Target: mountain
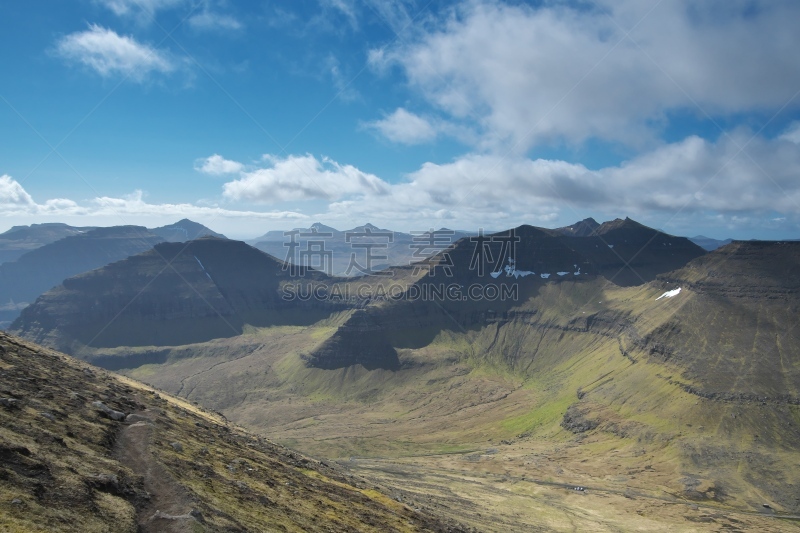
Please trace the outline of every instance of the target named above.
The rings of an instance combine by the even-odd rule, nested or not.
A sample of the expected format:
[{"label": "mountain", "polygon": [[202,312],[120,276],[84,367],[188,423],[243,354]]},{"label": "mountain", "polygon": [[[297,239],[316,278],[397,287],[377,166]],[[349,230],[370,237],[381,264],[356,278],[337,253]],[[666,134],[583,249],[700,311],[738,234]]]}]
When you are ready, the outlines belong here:
[{"label": "mountain", "polygon": [[[671,237],[627,219],[607,228],[600,237],[567,237],[554,235],[552,231],[527,225],[500,233],[461,239],[442,252],[420,263],[349,281],[332,279],[320,271],[291,268],[279,260],[240,242],[205,238],[182,245],[167,242],[146,253],[64,281],[26,308],[12,327],[16,333],[73,354],[96,355],[93,350],[118,346],[172,346],[240,335],[248,327],[310,324],[343,310],[351,312],[333,336],[305,355],[307,364],[324,368],[339,368],[360,364],[370,368],[397,368],[397,352],[380,338],[384,330],[407,322],[407,316],[428,316],[427,329],[454,320],[466,327],[481,321],[489,308],[495,312],[509,307],[513,301],[442,298],[444,286],[457,283],[460,290],[502,291],[513,285],[514,298],[526,298],[551,281],[591,281],[602,275],[618,285],[642,284],[705,253],[684,238]],[[402,305],[351,313],[356,309],[387,298],[371,294],[379,288],[395,291]],[[347,245],[371,246],[382,231],[365,226]],[[418,329],[419,322],[411,320],[408,330]],[[297,299],[296,281],[304,284]],[[422,297],[408,298],[409,290]],[[619,243],[613,251],[609,242]]]},{"label": "mountain", "polygon": [[626,286],[638,285],[654,279],[656,275],[682,267],[689,261],[705,254],[705,250],[683,237],[675,237],[641,224],[629,218],[605,222],[595,229],[590,236],[567,239],[565,243],[596,266],[599,273],[616,284]]},{"label": "mountain", "polygon": [[[282,263],[241,243],[211,239],[192,241],[182,254],[177,244],[159,244],[175,273],[152,251],[74,278],[39,298],[15,323],[16,332],[77,354],[223,413],[231,419],[317,457],[339,458],[350,470],[388,485],[395,500],[425,502],[444,516],[483,531],[576,530],[733,530],[782,531],[800,511],[798,454],[800,443],[800,328],[796,327],[800,298],[800,242],[737,242],[708,253],[687,241],[625,219],[603,224],[593,236],[566,237],[532,225],[464,240],[418,264],[394,269],[392,275],[341,280],[308,271],[304,298],[284,300],[287,287],[299,281],[287,277]],[[631,284],[614,279],[615,272],[632,267]]]},{"label": "mountain", "polygon": [[469,234],[442,228],[431,232],[430,228],[412,233],[404,233],[381,228],[369,223],[343,231],[316,222],[308,228],[298,228],[288,231],[271,231],[248,242],[257,248],[276,257],[292,263],[322,270],[330,275],[354,277],[372,274],[393,266],[405,266],[424,259],[441,251]]},{"label": "mountain", "polygon": [[187,219],[183,219],[173,224],[151,229],[149,231],[154,234],[160,236],[164,241],[171,242],[184,242],[208,236],[226,239],[224,235],[217,233],[202,225]]},{"label": "mountain", "polygon": [[0,319],[11,320],[18,315],[19,311],[43,292],[57,285],[64,279],[150,249],[164,239],[139,226],[117,226],[105,228],[97,228],[52,242],[28,252],[15,261],[0,264],[0,301],[5,307],[0,313]]},{"label": "mountain", "polygon": [[0,235],[0,263],[14,261],[24,254],[30,251],[65,237],[77,235],[96,228],[90,227],[75,227],[60,223],[44,223],[42,224],[33,224],[29,226],[15,226]]},{"label": "mountain", "polygon": [[599,228],[600,224],[590,217],[569,226],[554,229],[553,231],[559,234],[567,236],[577,236],[584,237],[592,235],[594,231]]},{"label": "mountain", "polygon": [[306,286],[324,282],[327,278],[324,274],[302,268],[294,272],[276,259],[242,242],[206,236],[188,243],[158,243],[150,250],[64,280],[62,284],[43,294],[30,306],[25,309],[11,327],[29,339],[43,341],[73,354],[88,344],[94,347],[160,345],[178,345],[241,334],[245,325],[260,326],[314,322],[338,309],[335,304],[328,305],[315,299],[284,301],[281,287],[290,282]]},{"label": "mountain", "polygon": [[704,249],[708,251],[712,251],[723,246],[733,242],[733,239],[728,239],[720,240],[707,237],[700,235],[696,235],[698,236],[688,238],[693,242]]},{"label": "mountain", "polygon": [[[520,238],[516,261],[494,278],[488,263],[482,277],[468,266],[475,250],[468,239],[455,244],[450,262],[438,255],[429,262],[432,272],[407,278],[403,297],[377,299],[306,326],[257,328],[239,336],[179,347],[108,348],[109,357],[160,350],[160,363],[124,370],[128,374],[223,412],[227,417],[318,457],[341,457],[353,472],[378,478],[400,499],[424,500],[446,515],[481,531],[576,530],[723,530],[784,531],[800,511],[798,454],[800,450],[800,330],[796,325],[800,299],[800,243],[736,242],[634,286],[616,285],[587,267],[560,276],[554,269],[572,267],[571,237],[559,238],[540,228],[522,226],[513,232]],[[516,297],[491,299],[487,286],[518,286]],[[441,296],[431,294],[439,282],[464,292]],[[496,253],[512,232],[502,232],[487,248]],[[613,230],[637,227],[625,222],[603,234],[614,238]],[[481,289],[473,297],[461,299],[471,285]],[[381,281],[386,288],[399,281],[396,277]]]},{"label": "mountain", "polygon": [[201,532],[266,531],[408,531],[449,532],[466,531],[456,524],[391,499],[387,489],[349,473],[338,465],[305,457],[227,422],[224,417],[136,382],[89,366],[64,355],[0,332],[0,426],[0,491],[1,495],[0,530],[58,532],[114,531],[119,533],[188,531]]}]

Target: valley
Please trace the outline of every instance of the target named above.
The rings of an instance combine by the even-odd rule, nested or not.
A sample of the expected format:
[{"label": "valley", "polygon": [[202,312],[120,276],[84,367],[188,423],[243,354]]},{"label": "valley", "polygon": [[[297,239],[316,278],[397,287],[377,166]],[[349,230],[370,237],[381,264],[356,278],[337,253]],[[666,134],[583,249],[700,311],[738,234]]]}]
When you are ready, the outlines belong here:
[{"label": "valley", "polygon": [[[794,272],[800,264],[800,244],[735,242],[708,255],[684,239],[670,237],[630,221],[617,220],[596,235],[570,237],[528,226],[488,240],[493,257],[500,258],[508,235],[520,237],[515,262],[485,279],[469,265],[477,243],[467,238],[418,266],[394,268],[391,275],[343,280],[312,271],[293,280],[279,262],[238,242],[206,238],[183,245],[161,244],[157,254],[149,252],[72,279],[42,296],[15,323],[16,332],[220,413],[232,421],[282,445],[381,485],[396,502],[483,531],[749,531],[800,530],[800,352],[800,328],[795,328],[800,281]],[[405,295],[430,292],[444,280],[461,287],[514,285],[514,299],[372,298],[379,287],[399,286]],[[282,300],[286,284],[299,282],[318,298]],[[329,295],[351,291],[363,298],[341,301]],[[171,271],[161,272],[161,256],[170,258]],[[76,304],[94,312],[71,313]],[[91,330],[110,318],[99,334]]]}]

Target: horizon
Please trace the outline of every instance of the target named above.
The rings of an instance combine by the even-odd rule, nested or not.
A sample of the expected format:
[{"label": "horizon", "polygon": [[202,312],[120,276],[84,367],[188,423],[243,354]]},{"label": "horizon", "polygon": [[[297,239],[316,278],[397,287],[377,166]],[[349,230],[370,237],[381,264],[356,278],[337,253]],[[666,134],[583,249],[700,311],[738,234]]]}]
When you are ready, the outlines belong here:
[{"label": "horizon", "polygon": [[[340,232],[345,232],[353,229],[371,224],[379,228],[398,233],[422,232],[432,230],[448,230],[467,233],[481,231],[487,234],[497,233],[517,228],[522,225],[528,225],[545,229],[557,229],[564,226],[540,226],[525,223],[515,226],[500,228],[464,228],[441,226],[430,228],[399,229],[391,227],[382,227],[369,221],[355,224],[351,226],[337,226],[318,220],[305,226],[282,227],[259,232],[253,235],[242,235],[228,234],[213,227],[205,226],[210,230],[223,234],[230,239],[246,242],[253,241],[271,231],[289,231],[299,229],[306,229],[318,224],[330,227]],[[726,237],[717,237],[698,233],[693,235],[688,234],[682,235],[669,233],[659,228],[651,228],[664,233],[678,237],[695,238],[709,238],[721,241],[729,239],[736,241],[761,240],[765,241],[800,240],[800,237],[785,239],[769,239]],[[620,216],[611,219],[598,221],[595,217],[588,217],[565,225],[569,226],[583,221],[590,218],[601,224],[608,222],[629,218],[635,222],[642,223],[630,217]],[[154,229],[179,223],[184,220],[195,223],[200,223],[195,220],[184,218],[170,223],[157,226],[145,226],[137,223],[131,225]],[[63,224],[63,222],[49,221],[45,222],[13,226],[1,231],[0,235],[16,227],[28,227],[38,224]],[[83,226],[88,227],[106,228],[126,225],[118,224],[109,226]]]},{"label": "horizon", "polygon": [[235,5],[221,0],[85,0],[73,3],[48,2],[48,10],[26,4],[5,5],[0,42],[15,53],[0,58],[5,76],[0,91],[0,134],[7,149],[0,171],[0,223],[5,227],[54,221],[79,226],[139,225],[156,228],[187,217],[225,234],[247,239],[270,230],[307,226],[318,219],[333,227],[351,227],[365,221],[403,231],[441,227],[561,227],[589,217],[606,221],[622,214],[674,235],[773,240],[800,238],[800,67],[797,2],[714,3],[699,8],[688,2],[556,2],[496,0],[449,1],[424,4],[411,0],[319,0]]}]

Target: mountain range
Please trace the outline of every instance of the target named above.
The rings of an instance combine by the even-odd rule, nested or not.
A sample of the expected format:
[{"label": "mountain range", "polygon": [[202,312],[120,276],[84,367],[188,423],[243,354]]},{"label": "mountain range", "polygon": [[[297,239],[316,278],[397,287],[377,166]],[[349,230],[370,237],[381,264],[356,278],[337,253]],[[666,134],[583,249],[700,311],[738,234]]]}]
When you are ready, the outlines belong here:
[{"label": "mountain range", "polygon": [[273,256],[292,263],[321,270],[330,275],[353,277],[372,274],[392,266],[406,266],[424,259],[443,250],[460,239],[475,233],[452,230],[445,228],[424,230],[412,233],[406,233],[379,228],[369,223],[342,231],[316,222],[308,228],[297,228],[287,231],[272,231],[246,242]]},{"label": "mountain range", "polygon": [[[261,327],[292,323],[307,325],[342,310],[363,307],[370,297],[334,300],[328,296],[349,290],[348,280],[332,278],[321,271],[300,267],[297,272],[290,265],[241,242],[212,238],[204,238],[184,244],[157,244],[152,250],[65,280],[24,309],[11,329],[23,336],[70,353],[89,345],[96,348],[118,346],[179,345],[241,334],[245,325]],[[498,284],[509,278],[515,279],[526,292],[549,280],[593,279],[599,275],[623,287],[643,283],[706,253],[685,238],[669,236],[625,218],[600,225],[590,237],[564,237],[550,230],[528,226],[486,236],[463,238],[422,264],[404,267],[398,271],[419,270],[412,282],[426,294],[444,279],[466,286],[478,283]],[[349,353],[364,365],[374,364],[358,356],[359,352],[378,354],[378,347],[368,344],[357,326]],[[285,285],[300,281],[314,287],[314,298],[285,298]],[[477,251],[481,253],[484,264],[474,264]],[[378,279],[391,279],[394,272],[388,271]],[[533,275],[526,279],[518,279],[522,271]],[[324,365],[323,358],[315,356],[310,359]],[[505,249],[514,240],[515,252]],[[455,313],[464,313],[459,301]],[[349,366],[348,359],[335,364]]]},{"label": "mountain range", "polygon": [[353,473],[389,488],[394,501],[435,509],[438,516],[483,531],[576,530],[788,530],[800,512],[798,455],[800,447],[800,333],[796,319],[800,306],[800,242],[735,241],[709,253],[686,238],[670,236],[626,218],[600,224],[582,223],[554,230],[525,225],[505,231],[467,236],[424,260],[369,276],[341,278],[303,267],[298,268],[240,242],[208,237],[185,244],[159,243],[151,250],[71,278],[40,296],[12,325],[14,333],[129,376],[211,409],[286,446],[317,457],[336,458]]},{"label": "mountain range", "polygon": [[152,249],[155,244],[162,242],[181,242],[208,235],[224,238],[225,237],[197,223],[184,219],[174,224],[152,229],[136,226],[116,226],[104,228],[75,228],[58,224],[45,224],[13,229],[3,235],[26,236],[16,242],[36,243],[36,247],[20,256],[16,260],[0,264],[0,323],[7,323],[17,317],[19,312],[43,292],[57,285],[67,278]]}]

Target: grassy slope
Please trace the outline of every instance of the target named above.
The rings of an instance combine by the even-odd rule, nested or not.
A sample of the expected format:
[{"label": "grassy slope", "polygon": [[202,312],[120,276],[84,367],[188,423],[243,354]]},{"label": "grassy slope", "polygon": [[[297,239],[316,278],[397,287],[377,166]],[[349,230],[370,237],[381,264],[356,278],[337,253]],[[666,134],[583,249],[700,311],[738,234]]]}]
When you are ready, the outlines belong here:
[{"label": "grassy slope", "polygon": [[[102,417],[90,404],[97,399],[120,411],[142,413],[150,432],[144,451],[146,469],[161,469],[169,479],[156,480],[186,495],[184,503],[201,512],[204,521],[188,520],[183,531],[443,531],[445,526],[423,513],[414,511],[362,480],[344,476],[340,470],[302,456],[228,424],[220,416],[173,397],[161,395],[138,382],[97,369],[60,354],[0,333],[0,397],[18,399],[17,406],[0,408],[0,531],[33,532],[45,531],[114,532],[137,531],[137,522],[144,524],[144,531],[170,531],[140,515],[150,502],[168,501],[167,494],[146,494],[147,473],[132,470],[120,459],[126,450],[117,449],[127,441],[119,433],[137,428]],[[172,447],[173,442],[182,443],[179,452]]]}]

